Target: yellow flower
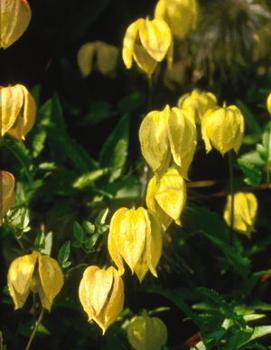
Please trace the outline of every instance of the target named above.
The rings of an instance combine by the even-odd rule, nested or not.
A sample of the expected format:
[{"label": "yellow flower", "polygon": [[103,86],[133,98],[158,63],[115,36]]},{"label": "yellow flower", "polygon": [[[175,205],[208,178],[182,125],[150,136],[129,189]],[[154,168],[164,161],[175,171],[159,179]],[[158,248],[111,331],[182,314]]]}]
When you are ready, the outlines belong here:
[{"label": "yellow flower", "polygon": [[[239,193],[234,194],[234,198],[233,225],[234,230],[238,231],[241,233],[249,235],[253,229],[256,218],[258,205],[257,199],[253,193],[237,192]],[[224,211],[224,218],[226,222],[230,227],[231,223],[231,206],[232,196],[228,194],[226,205]]]},{"label": "yellow flower", "polygon": [[269,93],[269,94],[266,101],[267,111],[268,109],[269,114],[271,114],[271,93]]},{"label": "yellow flower", "polygon": [[159,0],[156,6],[155,11],[155,18],[162,19],[166,21],[169,25],[173,33],[173,35],[182,40],[191,30],[195,29],[197,24],[199,13],[199,8],[197,0]]},{"label": "yellow flower", "polygon": [[188,170],[193,158],[195,151],[197,142],[196,127],[191,110],[187,109],[180,109],[176,107],[170,109],[168,105],[161,111],[152,111],[146,115],[141,124],[139,131],[139,136],[142,154],[146,161],[155,173],[163,173],[168,167],[172,159],[175,165],[177,166],[180,173],[186,179],[188,175]]},{"label": "yellow flower", "polygon": [[33,251],[32,254],[25,255],[21,257],[16,258],[11,264],[8,271],[8,285],[9,291],[15,305],[15,309],[22,308],[30,292],[38,293],[40,298],[41,303],[44,308],[50,311],[54,299],[63,287],[64,280],[62,271],[57,261],[49,256],[43,255],[36,251]]},{"label": "yellow flower", "polygon": [[91,74],[95,59],[96,61],[97,70],[104,75],[111,75],[114,71],[116,67],[118,55],[118,49],[114,46],[113,46],[101,41],[97,41],[93,42],[89,42],[81,46],[78,52],[77,59],[78,65],[83,76],[86,77]]},{"label": "yellow flower", "polygon": [[165,174],[160,178],[156,175],[152,177],[148,184],[146,198],[146,203],[149,210],[160,222],[165,230],[173,219],[176,223],[176,224],[180,225],[180,216],[184,208],[186,201],[186,186],[185,182],[176,169],[170,167]]},{"label": "yellow flower", "polygon": [[152,20],[140,18],[134,22],[127,28],[123,42],[123,46],[122,55],[124,63],[127,69],[131,69],[134,59],[137,64],[146,74],[151,75],[155,69],[157,64],[163,60],[168,54],[171,61],[172,51],[172,37],[170,29],[165,21],[156,19]]},{"label": "yellow flower", "polygon": [[3,218],[14,203],[15,199],[15,194],[14,190],[15,186],[15,180],[14,175],[7,171],[0,171],[0,201],[1,199],[0,208],[0,225],[2,224]]},{"label": "yellow flower", "polygon": [[153,275],[157,277],[156,267],[160,259],[162,248],[162,244],[161,227],[154,217],[149,214],[147,210],[142,207],[130,209],[124,207],[117,210],[111,219],[108,240],[108,247],[109,253],[112,259],[117,266],[120,274],[124,273],[124,260],[130,268],[133,274],[135,272],[140,282],[143,280],[148,270],[150,270]]},{"label": "yellow flower", "polygon": [[79,286],[79,298],[84,310],[88,314],[89,321],[94,320],[102,330],[104,334],[107,329],[116,319],[122,310],[124,302],[124,289],[123,282],[116,269],[112,267],[112,266],[106,269],[101,269],[96,266],[88,266],[85,270]]},{"label": "yellow flower", "polygon": [[181,108],[186,108],[191,109],[194,116],[194,118],[195,122],[200,123],[201,120],[204,115],[209,109],[213,108],[217,105],[217,101],[216,97],[212,93],[198,90],[197,88],[190,93],[185,94],[179,98],[178,103],[178,107]]},{"label": "yellow flower", "polygon": [[218,107],[210,110],[206,113],[202,119],[201,127],[203,140],[204,140],[207,153],[214,147],[216,149],[223,155],[227,152],[233,149],[237,153],[242,143],[244,132],[244,118],[240,110],[236,106],[232,105],[227,107]]},{"label": "yellow flower", "polygon": [[26,0],[1,0],[0,13],[0,27],[1,25],[0,33],[0,48],[7,48],[20,38],[27,28],[30,22],[31,18],[31,8]]},{"label": "yellow flower", "polygon": [[5,87],[0,87],[1,113],[2,111],[1,120],[2,124],[0,136],[4,136],[6,133],[18,140],[24,140],[26,135],[32,128],[34,124],[36,115],[36,107],[34,99],[28,91],[23,85],[17,84],[17,85]]},{"label": "yellow flower", "polygon": [[159,318],[155,317],[150,317],[146,315],[142,316],[137,316],[132,319],[128,327],[127,332],[128,336],[128,340],[133,349],[138,350],[161,350],[162,346],[166,344],[167,340],[167,329],[165,325]]}]

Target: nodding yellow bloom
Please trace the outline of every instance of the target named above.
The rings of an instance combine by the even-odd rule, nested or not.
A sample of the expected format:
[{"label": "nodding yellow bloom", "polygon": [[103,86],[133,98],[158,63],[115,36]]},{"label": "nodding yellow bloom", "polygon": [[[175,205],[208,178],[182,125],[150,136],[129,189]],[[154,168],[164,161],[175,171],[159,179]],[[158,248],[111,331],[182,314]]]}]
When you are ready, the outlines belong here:
[{"label": "nodding yellow bloom", "polygon": [[142,316],[137,316],[132,319],[127,329],[128,340],[133,349],[138,350],[161,350],[162,346],[166,344],[167,340],[167,328],[163,322],[159,318],[155,317],[150,317],[146,315]]},{"label": "nodding yellow bloom", "polygon": [[108,240],[108,247],[109,253],[112,259],[117,266],[120,274],[124,273],[124,260],[127,264],[133,273],[135,272],[140,282],[143,280],[148,270],[155,276],[157,277],[156,267],[160,259],[162,248],[162,244],[161,227],[157,220],[149,214],[147,210],[142,207],[130,209],[124,207],[117,210],[111,219]]},{"label": "nodding yellow bloom", "polygon": [[[237,192],[239,193],[234,194],[234,198],[233,225],[234,230],[238,231],[249,236],[254,227],[254,224],[256,219],[258,204],[256,196],[252,193]],[[224,211],[224,218],[226,222],[230,227],[231,223],[231,208],[232,196],[228,194],[226,204]]]},{"label": "nodding yellow bloom", "polygon": [[1,124],[0,136],[4,136],[6,133],[18,140],[24,140],[26,135],[32,128],[34,124],[36,115],[36,105],[34,99],[28,91],[22,84],[17,84],[13,86],[4,87],[0,87],[1,114]]},{"label": "nodding yellow bloom", "polygon": [[200,123],[202,118],[207,111],[212,108],[216,107],[217,103],[217,101],[216,96],[209,92],[201,91],[197,89],[196,89],[189,93],[185,94],[179,98],[178,103],[178,107],[186,109],[186,108],[191,109],[192,114],[194,115],[194,119],[196,123]]},{"label": "nodding yellow bloom", "polygon": [[0,48],[7,48],[20,38],[27,28],[30,22],[31,18],[31,8],[26,0],[1,0],[0,5],[0,27],[1,25],[0,34]]},{"label": "nodding yellow bloom", "polygon": [[207,153],[214,147],[216,149],[223,155],[227,152],[233,149],[237,153],[242,143],[244,132],[244,118],[240,110],[236,106],[232,105],[227,107],[218,107],[210,110],[206,113],[202,119],[201,127],[203,140],[204,140]]},{"label": "nodding yellow bloom", "polygon": [[0,225],[2,224],[3,218],[14,203],[15,199],[15,190],[14,192],[15,186],[15,180],[14,175],[7,171],[0,171]]},{"label": "nodding yellow bloom", "polygon": [[184,208],[186,201],[186,186],[185,182],[182,177],[177,170],[173,168],[169,168],[166,173],[161,176],[160,178],[156,175],[151,178],[148,184],[146,198],[146,203],[149,210],[160,222],[165,230],[173,219],[180,226],[180,216]]},{"label": "nodding yellow bloom", "polygon": [[131,68],[133,64],[133,60],[135,60],[137,64],[146,74],[151,75],[159,62],[163,61],[167,55],[170,62],[172,59],[172,37],[170,29],[168,25],[165,21],[156,19],[152,20],[140,18],[134,22],[128,27],[124,37],[122,55],[124,63],[127,69]]},{"label": "nodding yellow bloom", "polygon": [[167,105],[162,111],[152,111],[146,115],[141,124],[139,131],[139,136],[142,154],[146,161],[155,173],[164,173],[172,161],[177,166],[180,173],[186,179],[188,175],[188,170],[193,158],[195,152],[197,141],[196,126],[190,109],[182,109],[175,107],[171,108]]},{"label": "nodding yellow bloom", "polygon": [[57,261],[49,256],[43,255],[37,251],[33,251],[32,254],[24,255],[13,260],[9,268],[7,278],[9,291],[15,305],[15,309],[22,308],[30,292],[38,293],[40,298],[41,303],[44,308],[50,311],[54,299],[63,287],[64,280],[62,271]]},{"label": "nodding yellow bloom", "polygon": [[266,101],[267,111],[268,109],[269,114],[271,114],[271,93],[269,93],[269,94]]},{"label": "nodding yellow bloom", "polygon": [[107,329],[116,319],[122,310],[124,302],[124,289],[123,282],[116,269],[112,267],[112,266],[106,269],[101,269],[96,266],[88,266],[85,270],[79,286],[79,298],[84,310],[87,314],[90,321],[95,321],[102,330],[104,334]]},{"label": "nodding yellow bloom", "polygon": [[118,54],[118,49],[114,46],[101,41],[97,41],[93,42],[89,42],[81,46],[78,52],[77,59],[78,65],[80,69],[82,76],[86,77],[90,75],[93,69],[94,63],[96,66],[98,71],[104,75],[111,75],[115,71],[117,62]]},{"label": "nodding yellow bloom", "polygon": [[166,21],[169,25],[172,31],[173,35],[182,40],[190,31],[195,29],[197,25],[199,14],[199,8],[197,0],[159,0],[156,6],[155,11],[155,18],[162,19]]}]

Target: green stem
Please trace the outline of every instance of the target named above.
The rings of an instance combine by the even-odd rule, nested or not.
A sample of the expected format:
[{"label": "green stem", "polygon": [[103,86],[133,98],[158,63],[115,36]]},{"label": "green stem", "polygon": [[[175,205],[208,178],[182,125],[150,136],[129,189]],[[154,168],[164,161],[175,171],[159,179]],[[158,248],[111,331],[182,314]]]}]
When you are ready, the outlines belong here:
[{"label": "green stem", "polygon": [[45,312],[44,308],[42,308],[39,316],[36,322],[33,330],[31,335],[25,348],[25,350],[29,350],[31,346],[38,329],[39,326],[42,321],[44,314],[44,310]]},{"label": "green stem", "polygon": [[268,133],[267,138],[267,154],[266,169],[266,182],[269,183],[270,181],[270,172],[269,165],[270,167],[269,160],[270,156],[269,151],[270,137],[271,129]]},{"label": "green stem", "polygon": [[233,156],[232,151],[229,151],[228,156],[229,177],[229,193],[231,197],[230,219],[231,236],[231,240],[233,243],[234,233],[234,183],[233,164]]}]

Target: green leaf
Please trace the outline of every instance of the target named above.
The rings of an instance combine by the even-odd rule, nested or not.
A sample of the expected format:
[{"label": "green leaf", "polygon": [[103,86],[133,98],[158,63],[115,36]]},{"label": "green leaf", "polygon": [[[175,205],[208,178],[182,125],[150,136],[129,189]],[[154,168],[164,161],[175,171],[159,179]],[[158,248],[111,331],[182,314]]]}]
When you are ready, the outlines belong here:
[{"label": "green leaf", "polygon": [[103,122],[103,121],[108,119],[112,116],[111,105],[104,101],[100,101],[91,105],[89,112],[84,116],[81,123],[80,124],[84,125],[88,124],[89,125],[94,125]]},{"label": "green leaf", "polygon": [[122,114],[127,113],[132,113],[136,111],[143,103],[144,102],[144,98],[141,92],[137,91],[135,92],[134,92],[120,100],[118,107],[119,110]]},{"label": "green leaf", "polygon": [[50,256],[51,254],[53,242],[53,232],[50,232],[45,235],[43,247],[40,251],[44,254]]},{"label": "green leaf", "polygon": [[253,113],[249,108],[243,101],[239,100],[237,100],[236,104],[240,109],[244,116],[245,120],[245,122],[251,132],[256,134],[260,134],[262,130],[261,131],[261,127],[257,121],[257,120]]},{"label": "green leaf", "polygon": [[73,236],[76,242],[79,246],[81,246],[84,240],[85,234],[83,229],[80,224],[76,221],[75,221],[73,225]]},{"label": "green leaf", "polygon": [[92,223],[88,221],[84,221],[83,223],[83,227],[87,233],[91,235],[92,234],[95,232],[95,225]]},{"label": "green leaf", "polygon": [[82,175],[76,179],[75,180],[72,185],[73,187],[81,190],[92,185],[95,181],[108,174],[109,170],[108,168],[102,168],[104,169],[100,169],[89,172]]},{"label": "green leaf", "polygon": [[70,256],[71,248],[71,243],[69,240],[64,243],[63,244],[60,248],[58,254],[58,260],[62,267],[65,268],[69,266],[71,264],[69,260]]}]

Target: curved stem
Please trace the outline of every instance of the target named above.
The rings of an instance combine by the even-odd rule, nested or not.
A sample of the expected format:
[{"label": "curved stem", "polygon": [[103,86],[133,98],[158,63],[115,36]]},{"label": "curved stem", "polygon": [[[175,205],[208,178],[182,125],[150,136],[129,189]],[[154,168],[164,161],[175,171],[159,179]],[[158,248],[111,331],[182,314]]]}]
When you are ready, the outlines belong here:
[{"label": "curved stem", "polygon": [[25,350],[29,350],[31,346],[38,329],[39,326],[42,320],[44,315],[44,310],[45,312],[44,308],[42,308],[39,316],[36,322],[33,330],[31,335],[25,348]]}]

